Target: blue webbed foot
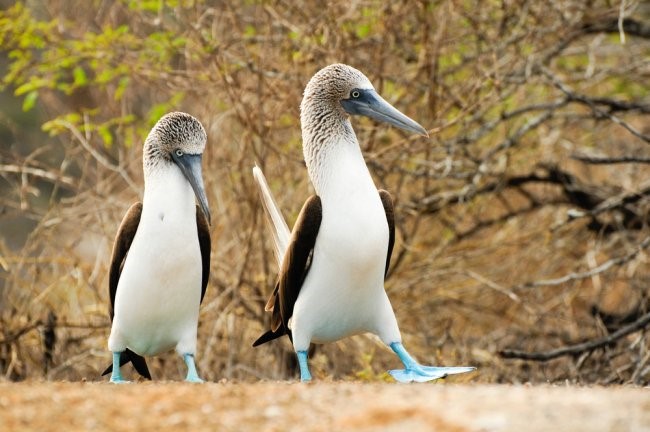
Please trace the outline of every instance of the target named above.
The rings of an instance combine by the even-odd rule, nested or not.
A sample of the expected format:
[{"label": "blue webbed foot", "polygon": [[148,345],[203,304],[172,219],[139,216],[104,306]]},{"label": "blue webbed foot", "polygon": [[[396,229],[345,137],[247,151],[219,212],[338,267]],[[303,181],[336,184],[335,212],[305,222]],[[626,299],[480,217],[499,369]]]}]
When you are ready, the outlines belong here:
[{"label": "blue webbed foot", "polygon": [[473,371],[477,368],[471,367],[441,367],[423,366],[418,364],[417,367],[413,367],[408,369],[398,370],[390,370],[389,373],[398,381],[403,383],[416,382],[426,382],[447,377],[448,375],[464,373]]},{"label": "blue webbed foot", "polygon": [[183,357],[184,360],[188,369],[187,374],[185,381],[193,383],[205,383],[198,375],[196,368],[194,359],[194,355],[190,354],[184,354]]},{"label": "blue webbed foot", "polygon": [[392,370],[388,372],[398,381],[403,383],[414,382],[426,382],[447,377],[449,375],[464,373],[476,370],[476,367],[445,367],[425,366],[421,365],[414,360],[403,347],[401,343],[397,342],[390,345],[390,346],[404,364],[405,369],[401,370]]},{"label": "blue webbed foot", "polygon": [[299,363],[300,370],[301,382],[310,382],[312,378],[309,370],[308,363],[308,356],[307,351],[297,351],[297,355]]},{"label": "blue webbed foot", "polygon": [[130,383],[128,380],[124,380],[121,374],[120,367],[120,360],[121,352],[113,352],[113,366],[111,375],[110,380],[111,383],[119,384]]}]

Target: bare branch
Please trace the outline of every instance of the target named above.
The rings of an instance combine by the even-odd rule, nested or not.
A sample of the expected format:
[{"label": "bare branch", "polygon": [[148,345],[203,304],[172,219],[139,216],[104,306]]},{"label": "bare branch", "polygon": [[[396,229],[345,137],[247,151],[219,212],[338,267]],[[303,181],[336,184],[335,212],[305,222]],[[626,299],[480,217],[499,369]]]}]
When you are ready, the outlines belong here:
[{"label": "bare branch", "polygon": [[623,327],[617,331],[602,338],[544,352],[529,352],[507,349],[499,351],[499,355],[503,358],[514,359],[519,359],[539,361],[548,361],[562,356],[571,355],[575,356],[584,352],[592,351],[599,348],[609,345],[630,334],[643,329],[650,324],[650,313],[647,313],[630,325]]},{"label": "bare branch", "polygon": [[583,28],[584,33],[620,33],[621,27],[625,34],[631,35],[642,38],[650,39],[650,24],[630,18],[624,18],[621,23],[617,17],[603,21],[594,23],[588,23]]},{"label": "bare branch", "polygon": [[650,104],[646,104],[635,102],[626,101],[609,98],[599,97],[595,97],[579,96],[583,99],[588,100],[592,103],[600,105],[606,105],[610,110],[610,112],[625,111],[634,111],[646,114],[650,112]]},{"label": "bare branch", "polygon": [[[611,196],[602,200],[595,205],[590,207],[582,207],[585,211],[571,212],[568,216],[567,220],[553,226],[552,229],[555,230],[566,223],[585,218],[594,218],[599,215],[613,210],[617,210],[623,213],[624,221],[624,226],[631,229],[642,216],[637,215],[634,208],[631,209],[627,206],[638,202],[644,198],[650,196],[650,185],[646,182],[640,186],[640,190],[635,192],[626,193],[616,196]],[[642,218],[641,222],[644,222]]]},{"label": "bare branch", "polygon": [[560,90],[572,101],[582,103],[590,107],[595,114],[600,117],[609,119],[613,122],[619,125],[638,138],[645,142],[650,144],[650,136],[644,134],[620,118],[599,108],[594,100],[579,94],[572,90],[546,68],[542,67],[541,69],[545,76]]},{"label": "bare branch", "polygon": [[646,164],[650,164],[650,157],[622,156],[624,157],[598,157],[579,154],[571,155],[571,158],[585,163],[597,165],[602,164],[608,165],[609,164],[639,163]]},{"label": "bare branch", "polygon": [[6,164],[4,165],[0,165],[0,172],[13,173],[25,175],[29,175],[49,180],[55,183],[60,183],[68,187],[73,190],[77,190],[78,186],[74,179],[68,176],[58,174],[38,168],[26,166],[12,165]]},{"label": "bare branch", "polygon": [[580,184],[574,176],[555,166],[544,164],[538,164],[537,168],[545,172],[533,172],[528,174],[518,175],[497,179],[478,188],[465,188],[456,192],[447,192],[425,197],[416,202],[407,203],[409,207],[430,213],[434,213],[442,209],[445,205],[452,204],[466,203],[475,197],[491,193],[508,188],[521,188],[527,184],[534,183],[548,183],[562,186],[567,201],[584,209],[593,209],[603,202],[604,198],[597,195],[595,191],[590,191],[587,186]]},{"label": "bare branch", "polygon": [[553,116],[553,110],[550,110],[528,121],[513,134],[501,143],[489,151],[484,159],[488,159],[498,152],[509,148],[517,144],[521,138],[529,132],[535,129],[545,122]]},{"label": "bare branch", "polygon": [[4,339],[0,339],[0,345],[7,345],[12,343],[16,341],[26,334],[35,329],[36,329],[42,325],[41,321],[39,320],[26,325],[14,333],[7,335]]}]

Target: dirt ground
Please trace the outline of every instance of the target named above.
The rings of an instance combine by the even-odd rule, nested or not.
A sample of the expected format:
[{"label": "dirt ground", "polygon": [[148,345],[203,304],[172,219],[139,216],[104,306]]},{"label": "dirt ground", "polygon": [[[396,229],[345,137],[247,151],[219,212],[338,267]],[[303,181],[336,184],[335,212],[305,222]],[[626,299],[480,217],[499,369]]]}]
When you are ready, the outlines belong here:
[{"label": "dirt ground", "polygon": [[148,431],[214,430],[223,431],[427,431],[450,432],[479,431],[650,431],[650,393],[648,389],[619,387],[605,388],[490,385],[441,383],[420,385],[370,384],[351,382],[326,382],[307,384],[280,382],[262,382],[254,384],[228,383],[211,383],[200,385],[170,382],[138,383],[115,385],[107,383],[32,383],[0,383],[0,431],[115,431],[119,430]]}]

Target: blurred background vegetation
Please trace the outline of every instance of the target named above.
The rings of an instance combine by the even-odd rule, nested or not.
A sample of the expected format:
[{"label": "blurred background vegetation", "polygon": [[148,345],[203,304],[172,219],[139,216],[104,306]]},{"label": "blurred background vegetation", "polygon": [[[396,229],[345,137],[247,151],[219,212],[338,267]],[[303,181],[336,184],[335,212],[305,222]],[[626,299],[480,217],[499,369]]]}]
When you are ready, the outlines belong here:
[{"label": "blurred background vegetation", "polygon": [[[109,332],[107,272],[111,243],[125,210],[142,195],[141,145],[149,129],[165,111],[184,110],[201,119],[209,135],[203,173],[213,214],[212,278],[202,307],[197,361],[203,378],[249,381],[297,377],[289,340],[253,349],[250,344],[266,325],[263,307],[278,270],[250,170],[254,163],[261,165],[291,226],[311,189],[302,156],[298,105],[306,82],[319,68],[334,62],[345,62],[362,70],[386,99],[430,130],[431,138],[414,137],[365,119],[352,120],[375,182],[396,197],[397,241],[387,286],[407,347],[425,364],[478,365],[479,373],[455,379],[494,382],[648,383],[650,376],[648,270],[650,187],[650,6],[640,0],[350,1],[327,2],[158,0],[0,1],[0,327],[0,379],[96,380],[111,358],[105,344]],[[373,337],[359,336],[317,350],[311,366],[317,379],[386,379],[385,372],[399,361]],[[183,363],[171,352],[149,362],[155,379],[181,379]]]}]

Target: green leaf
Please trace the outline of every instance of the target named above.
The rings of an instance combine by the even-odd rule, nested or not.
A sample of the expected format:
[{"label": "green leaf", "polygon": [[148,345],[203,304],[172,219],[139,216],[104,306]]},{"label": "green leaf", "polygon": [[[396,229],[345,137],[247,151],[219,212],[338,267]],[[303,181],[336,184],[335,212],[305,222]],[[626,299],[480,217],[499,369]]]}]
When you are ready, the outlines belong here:
[{"label": "green leaf", "polygon": [[24,112],[31,110],[34,106],[38,97],[38,93],[35,89],[27,94],[23,101],[22,108]]},{"label": "green leaf", "polygon": [[45,122],[41,127],[44,132],[48,132],[50,136],[54,136],[67,130],[66,122],[76,126],[82,121],[82,117],[79,113],[71,112],[57,117],[52,120]]},{"label": "green leaf", "polygon": [[41,127],[44,132],[48,132],[50,136],[52,136],[56,135],[61,132],[65,129],[61,123],[60,119],[53,119],[53,120],[45,122]]},{"label": "green leaf", "polygon": [[125,92],[128,87],[130,81],[129,77],[125,76],[119,80],[117,88],[114,94],[114,100],[121,100]]},{"label": "green leaf", "polygon": [[40,78],[32,78],[31,80],[21,85],[14,91],[14,95],[19,96],[39,89],[47,85],[47,80]]},{"label": "green leaf", "polygon": [[249,38],[255,36],[257,33],[256,29],[254,26],[250,25],[246,25],[245,28],[244,32],[244,36]]},{"label": "green leaf", "polygon": [[88,79],[84,69],[80,66],[76,66],[73,70],[74,85],[77,86],[82,86],[87,84],[88,83]]},{"label": "green leaf", "polygon": [[102,138],[104,142],[105,147],[111,147],[113,143],[113,136],[108,126],[107,125],[103,125],[98,127],[98,132],[99,134]]},{"label": "green leaf", "polygon": [[370,34],[371,27],[370,29],[370,24],[363,24],[365,25],[360,25],[356,30],[356,35],[361,39],[362,39],[366,37]]},{"label": "green leaf", "polygon": [[138,1],[132,0],[128,2],[128,7],[133,10],[139,10],[151,12],[157,12],[161,6],[160,0],[142,0]]},{"label": "green leaf", "polygon": [[98,73],[98,74],[95,79],[96,82],[100,84],[104,84],[109,82],[110,81],[114,78],[116,73],[114,69],[105,69]]}]

